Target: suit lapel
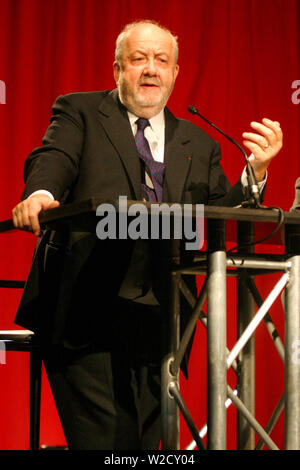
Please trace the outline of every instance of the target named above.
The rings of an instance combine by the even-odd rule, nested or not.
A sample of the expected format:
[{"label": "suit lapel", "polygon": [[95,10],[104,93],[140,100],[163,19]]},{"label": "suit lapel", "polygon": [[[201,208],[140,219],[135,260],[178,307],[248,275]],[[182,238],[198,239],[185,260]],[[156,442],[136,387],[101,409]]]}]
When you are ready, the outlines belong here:
[{"label": "suit lapel", "polygon": [[[119,102],[117,90],[112,90],[102,102],[99,107],[99,114],[101,123],[111,143],[116,149],[123,163],[134,191],[135,198],[139,200],[141,196],[141,174],[140,163],[126,108]],[[164,183],[164,193],[163,200],[166,202],[181,202],[184,185],[191,163],[192,156],[190,139],[183,135],[180,130],[180,122],[166,107],[165,112],[165,151],[164,160],[166,167]]]},{"label": "suit lapel", "polygon": [[166,107],[165,114],[165,157],[164,159],[166,167],[164,186],[164,196],[163,198],[165,202],[182,202],[183,191],[185,182],[191,165],[192,157],[191,141],[187,136],[182,135],[181,130],[180,122]]},{"label": "suit lapel", "polygon": [[141,188],[141,174],[140,163],[133,135],[127,113],[125,107],[120,102],[118,98],[117,90],[112,90],[102,102],[99,107],[101,123],[111,143],[117,151],[122,161],[129,179],[133,188],[135,198],[140,200]]}]

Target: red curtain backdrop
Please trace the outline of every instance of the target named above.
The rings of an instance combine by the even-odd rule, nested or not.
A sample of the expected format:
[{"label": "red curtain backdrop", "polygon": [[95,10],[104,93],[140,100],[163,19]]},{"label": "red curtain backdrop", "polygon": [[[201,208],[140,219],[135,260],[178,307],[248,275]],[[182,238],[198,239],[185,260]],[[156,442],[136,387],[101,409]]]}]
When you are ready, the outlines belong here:
[{"label": "red curtain backdrop", "polygon": [[[294,183],[300,172],[299,143],[299,95],[292,85],[300,76],[299,34],[300,30],[299,4],[297,0],[156,0],[142,3],[136,0],[0,0],[0,216],[1,220],[10,218],[12,207],[18,202],[23,186],[23,164],[28,153],[40,143],[48,124],[52,104],[58,95],[71,92],[110,89],[115,87],[112,72],[115,38],[125,24],[137,19],[148,18],[157,20],[170,28],[179,38],[180,51],[179,56],[180,72],[169,106],[177,116],[193,120],[221,143],[223,151],[223,166],[232,183],[238,178],[243,168],[244,163],[239,151],[223,138],[187,112],[187,105],[194,104],[209,119],[241,143],[241,132],[248,130],[251,121],[268,117],[280,122],[284,132],[284,148],[270,167],[265,205],[277,205],[288,211],[294,199]],[[0,449],[29,449],[29,360],[27,353],[7,353],[6,364],[0,364]],[[256,332],[256,417],[264,426],[283,392],[283,366],[265,328],[262,324]],[[204,326],[198,325],[190,365],[190,381],[181,380],[181,390],[199,429],[206,423],[205,401],[206,397],[205,334]],[[34,235],[17,232],[0,234],[0,279],[26,279],[35,243]],[[41,432],[41,445],[64,445],[64,438],[46,378],[43,373]],[[15,328],[13,320],[22,291],[0,289],[0,329]],[[228,349],[234,345],[236,336],[235,284],[228,280],[230,291],[228,298]],[[232,405],[228,411],[228,449],[235,449],[236,413]],[[273,310],[272,318],[282,338],[285,332],[280,300]],[[278,446],[283,448],[283,415],[271,435]],[[185,425],[182,421],[181,449],[192,440]],[[273,283],[268,279],[258,283],[264,298]],[[230,385],[234,387],[234,378],[229,374]]]}]

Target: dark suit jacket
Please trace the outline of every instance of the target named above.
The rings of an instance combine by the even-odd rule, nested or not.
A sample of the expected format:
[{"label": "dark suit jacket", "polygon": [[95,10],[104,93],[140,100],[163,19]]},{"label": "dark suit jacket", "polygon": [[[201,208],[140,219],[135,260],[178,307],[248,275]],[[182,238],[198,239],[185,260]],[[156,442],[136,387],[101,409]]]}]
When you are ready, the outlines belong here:
[{"label": "dark suit jacket", "polygon": [[[77,93],[59,97],[54,104],[51,122],[43,140],[43,145],[32,152],[25,162],[25,187],[23,199],[36,190],[45,189],[51,192],[56,199],[66,202],[78,201],[97,195],[109,200],[115,200],[121,195],[137,200],[141,199],[141,166],[126,110],[119,101],[117,91]],[[133,242],[129,240],[98,240],[95,234],[74,232],[64,229],[57,232],[47,232],[39,242],[16,319],[16,323],[39,333],[48,341],[56,343],[65,338],[75,346],[86,344],[102,331],[105,342],[105,322],[110,314],[107,310],[107,301],[112,302],[117,294],[128,267],[132,250]],[[215,204],[232,206],[240,203],[243,197],[240,181],[231,187],[220,165],[220,145],[199,128],[188,121],[177,119],[169,110],[165,108],[165,163],[166,167],[163,200],[167,202]]]}]

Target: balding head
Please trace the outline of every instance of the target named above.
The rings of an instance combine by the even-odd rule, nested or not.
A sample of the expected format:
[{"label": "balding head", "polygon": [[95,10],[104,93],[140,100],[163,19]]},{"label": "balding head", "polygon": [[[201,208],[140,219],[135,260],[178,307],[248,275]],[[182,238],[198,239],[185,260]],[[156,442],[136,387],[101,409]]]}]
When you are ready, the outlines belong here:
[{"label": "balding head", "polygon": [[174,56],[175,64],[178,60],[179,49],[178,44],[178,38],[172,34],[170,30],[165,27],[157,22],[153,20],[140,20],[138,21],[127,24],[118,36],[116,41],[115,56],[115,61],[121,66],[122,53],[123,53],[124,42],[129,33],[135,28],[142,26],[143,27],[150,25],[155,28],[159,28],[167,34],[168,34],[173,44]]},{"label": "balding head", "polygon": [[118,87],[120,99],[129,110],[140,117],[149,118],[157,114],[164,108],[171,93],[178,73],[177,57],[178,53],[177,41],[170,31],[151,21],[141,21],[128,25],[118,37],[116,45],[116,59],[114,63],[114,75]]}]

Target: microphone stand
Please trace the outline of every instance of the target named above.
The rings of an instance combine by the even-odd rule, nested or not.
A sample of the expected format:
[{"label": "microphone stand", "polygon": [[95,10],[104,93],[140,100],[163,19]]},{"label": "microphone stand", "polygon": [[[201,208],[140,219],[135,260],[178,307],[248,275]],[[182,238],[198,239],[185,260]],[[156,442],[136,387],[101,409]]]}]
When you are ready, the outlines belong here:
[{"label": "microphone stand", "polygon": [[256,178],[252,167],[250,163],[247,155],[243,148],[233,139],[225,133],[215,125],[199,113],[195,106],[189,106],[188,111],[195,115],[199,116],[201,118],[220,133],[225,137],[232,143],[239,148],[243,155],[246,163],[246,168],[247,178],[248,184],[246,188],[246,200],[242,202],[242,207],[258,208],[261,207],[260,194],[258,187]]}]

